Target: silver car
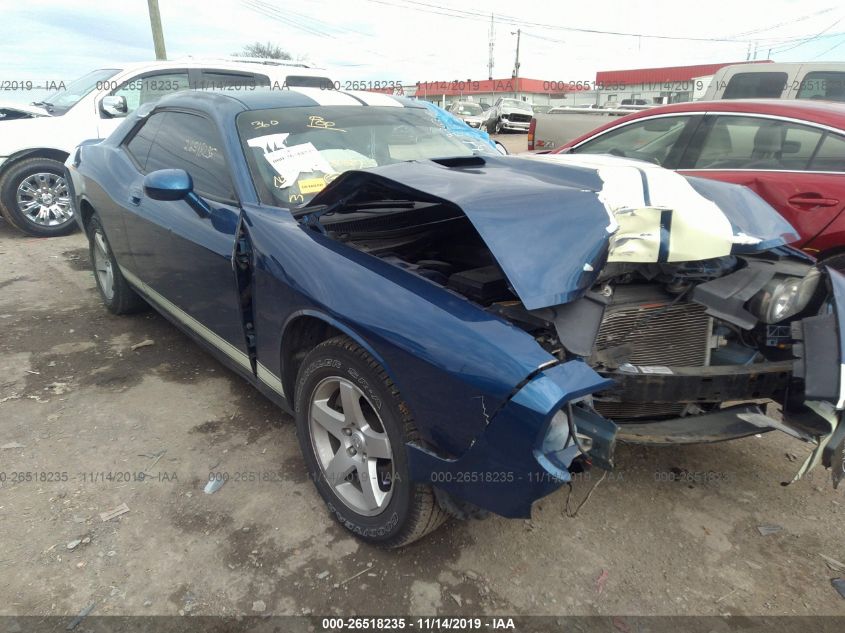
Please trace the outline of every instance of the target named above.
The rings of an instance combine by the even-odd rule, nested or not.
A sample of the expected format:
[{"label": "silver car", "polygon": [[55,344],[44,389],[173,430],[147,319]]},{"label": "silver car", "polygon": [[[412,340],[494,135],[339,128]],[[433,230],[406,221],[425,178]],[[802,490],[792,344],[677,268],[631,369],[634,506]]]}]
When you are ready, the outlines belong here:
[{"label": "silver car", "polygon": [[448,111],[465,122],[471,127],[476,128],[481,128],[485,118],[485,114],[483,108],[477,103],[469,101],[458,101],[450,105]]}]

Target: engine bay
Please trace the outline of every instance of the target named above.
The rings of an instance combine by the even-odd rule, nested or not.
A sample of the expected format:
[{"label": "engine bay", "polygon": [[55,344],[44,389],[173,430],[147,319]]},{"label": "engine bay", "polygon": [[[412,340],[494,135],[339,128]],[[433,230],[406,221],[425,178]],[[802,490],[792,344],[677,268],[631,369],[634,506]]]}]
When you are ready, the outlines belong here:
[{"label": "engine bay", "polygon": [[477,231],[461,211],[447,205],[415,204],[413,212],[350,213],[321,219],[327,235],[455,292],[531,334],[542,347],[561,361],[582,357],[599,373],[615,380],[618,388],[594,395],[592,404],[600,414],[622,423],[690,416],[717,410],[725,401],[785,401],[797,389],[792,374],[794,335],[790,322],[818,312],[825,296],[820,273],[810,262],[783,248],[752,255],[733,255],[699,261],[668,263],[606,263],[592,286],[582,297],[565,304],[533,310],[526,309]]}]

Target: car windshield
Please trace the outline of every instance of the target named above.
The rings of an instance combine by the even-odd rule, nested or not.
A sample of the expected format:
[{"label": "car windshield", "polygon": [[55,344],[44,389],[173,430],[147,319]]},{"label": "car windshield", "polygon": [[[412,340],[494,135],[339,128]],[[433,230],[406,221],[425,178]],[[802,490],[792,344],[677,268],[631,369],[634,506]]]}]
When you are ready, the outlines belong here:
[{"label": "car windshield", "polygon": [[472,135],[467,125],[467,134],[448,129],[427,109],[412,107],[313,106],[250,111],[241,113],[237,119],[237,126],[253,179],[262,202],[276,206],[296,207],[306,203],[341,173],[411,160],[497,154],[495,149]]},{"label": "car windshield", "polygon": [[111,78],[118,73],[119,69],[97,69],[67,84],[65,89],[50,95],[36,105],[43,105],[52,115],[60,115],[66,112],[88,94],[97,88],[99,84]]},{"label": "car windshield", "polygon": [[483,111],[480,105],[473,103],[461,103],[456,106],[454,113],[459,115],[472,116],[479,115],[483,113]]},{"label": "car windshield", "polygon": [[516,99],[503,99],[502,103],[504,106],[517,108],[524,109],[528,109],[530,108],[529,104],[520,101]]}]

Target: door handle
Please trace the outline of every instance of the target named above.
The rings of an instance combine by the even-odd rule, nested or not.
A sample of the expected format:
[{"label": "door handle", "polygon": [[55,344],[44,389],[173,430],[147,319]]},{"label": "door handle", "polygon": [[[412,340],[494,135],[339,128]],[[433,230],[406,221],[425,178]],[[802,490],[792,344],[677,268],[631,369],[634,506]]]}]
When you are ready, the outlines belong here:
[{"label": "door handle", "polygon": [[129,202],[134,205],[139,205],[141,201],[143,193],[142,189],[140,187],[136,187],[130,189],[128,194]]},{"label": "door handle", "polygon": [[837,199],[821,197],[821,194],[814,192],[808,192],[795,195],[787,200],[792,204],[798,206],[829,207],[838,205],[841,202]]}]

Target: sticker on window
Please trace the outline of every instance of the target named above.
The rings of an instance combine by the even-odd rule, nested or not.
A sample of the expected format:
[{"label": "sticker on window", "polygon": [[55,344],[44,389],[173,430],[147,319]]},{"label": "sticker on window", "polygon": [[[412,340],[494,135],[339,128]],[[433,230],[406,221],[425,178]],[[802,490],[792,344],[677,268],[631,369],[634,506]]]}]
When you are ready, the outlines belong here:
[{"label": "sticker on window", "polygon": [[298,181],[300,193],[305,195],[318,192],[325,188],[327,183],[323,178],[311,178],[309,179],[302,179]]},{"label": "sticker on window", "polygon": [[289,135],[288,133],[280,133],[276,134],[270,134],[246,140],[250,147],[263,149],[265,154],[272,152],[285,147],[285,142]]},{"label": "sticker on window", "polygon": [[319,172],[324,174],[336,172],[331,165],[321,156],[311,142],[289,147],[284,147],[263,155],[281,178],[281,183],[283,187],[291,186],[299,177],[301,173]]}]

